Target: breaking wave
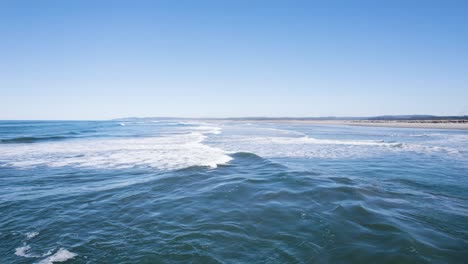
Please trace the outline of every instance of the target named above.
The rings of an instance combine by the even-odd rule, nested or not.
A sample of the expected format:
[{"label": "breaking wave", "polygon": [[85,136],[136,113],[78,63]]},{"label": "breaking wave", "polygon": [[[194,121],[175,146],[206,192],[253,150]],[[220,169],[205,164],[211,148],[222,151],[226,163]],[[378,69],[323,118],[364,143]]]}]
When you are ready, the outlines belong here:
[{"label": "breaking wave", "polygon": [[60,248],[56,253],[50,256],[45,259],[41,260],[38,264],[51,264],[55,262],[63,262],[73,258],[78,255],[63,248]]},{"label": "breaking wave", "polygon": [[458,155],[459,151],[450,147],[428,146],[418,144],[379,140],[351,140],[321,139],[313,138],[308,136],[298,137],[283,137],[267,136],[263,137],[247,136],[231,136],[215,142],[214,146],[221,148],[229,153],[246,152],[254,153],[265,158],[297,157],[306,158],[344,158],[367,157],[394,152],[412,152],[428,154],[437,153],[446,153],[452,155]]},{"label": "breaking wave", "polygon": [[81,167],[110,168],[128,168],[138,166],[148,166],[160,169],[178,169],[193,166],[204,166],[213,167],[227,162],[232,159],[220,149],[204,145],[203,141],[206,136],[201,133],[192,133],[187,134],[157,137],[89,140],[54,142],[39,144],[14,145],[0,147],[0,161],[4,166],[25,167],[43,166],[56,167],[70,166]]}]

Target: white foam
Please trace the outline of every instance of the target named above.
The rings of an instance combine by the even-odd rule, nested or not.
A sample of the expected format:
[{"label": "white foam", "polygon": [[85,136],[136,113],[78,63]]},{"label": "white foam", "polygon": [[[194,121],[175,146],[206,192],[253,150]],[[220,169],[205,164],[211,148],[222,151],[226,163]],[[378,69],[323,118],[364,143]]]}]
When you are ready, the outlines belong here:
[{"label": "white foam", "polygon": [[25,244],[24,246],[16,248],[15,251],[15,255],[22,257],[30,258],[33,257],[37,257],[37,255],[31,254],[28,253],[28,252],[31,248],[30,246]]},{"label": "white foam", "polygon": [[156,137],[113,139],[74,140],[57,142],[48,142],[32,144],[8,144],[0,145],[0,161],[9,166],[22,167],[46,166],[53,167],[71,166],[80,167],[119,168],[128,168],[142,165],[162,169],[176,169],[194,166],[204,166],[215,167],[219,164],[224,164],[232,159],[225,154],[223,150],[205,145],[203,141],[206,136],[201,133],[190,133],[186,134]]},{"label": "white foam", "polygon": [[461,152],[457,149],[450,147],[432,146],[428,146],[417,144],[406,144],[402,146],[404,150],[409,151],[420,153],[434,154],[435,153],[443,153],[448,154],[453,156],[457,156],[461,155]]},{"label": "white foam", "polygon": [[306,136],[301,137],[255,136],[242,136],[236,135],[234,136],[224,137],[214,142],[213,145],[221,148],[230,153],[243,152],[250,152],[266,158],[280,158],[287,157],[310,158],[334,158],[373,157],[377,155],[393,152],[413,152],[429,154],[437,153],[439,154],[444,153],[452,155],[459,155],[459,150],[450,147],[428,146],[415,144],[396,142],[386,142],[382,140],[348,140],[326,139],[319,139]]},{"label": "white foam", "polygon": [[26,233],[26,235],[27,239],[31,239],[38,235],[40,233],[38,232],[30,232]]},{"label": "white foam", "polygon": [[[22,257],[31,258],[40,257],[40,255],[34,254],[29,253],[31,246],[27,245],[25,241],[22,246],[15,249],[15,255]],[[29,232],[27,233],[26,234],[26,240],[32,239],[33,238],[39,234],[39,232]]]},{"label": "white foam", "polygon": [[51,249],[47,251],[47,252],[42,255],[42,257],[48,256],[52,254],[53,250],[55,250],[55,248],[53,249]]},{"label": "white foam", "polygon": [[189,127],[181,127],[178,129],[183,130],[188,130],[194,132],[198,132],[204,134],[220,134],[222,129],[221,127],[213,125],[213,124],[201,122],[178,122],[175,124],[186,125],[191,126]]},{"label": "white foam", "polygon": [[399,147],[403,145],[401,143],[391,142],[385,142],[381,140],[341,140],[319,139],[313,138],[307,136],[298,138],[284,137],[272,137],[268,139],[275,143],[282,144],[308,144],[331,145],[346,145],[365,146],[369,146],[392,147]]},{"label": "white foam", "polygon": [[[129,168],[135,166],[148,166],[160,169],[178,169],[193,166],[207,166],[212,167],[229,162],[231,158],[226,154],[238,152],[251,152],[266,158],[285,157],[317,157],[324,158],[372,156],[390,152],[407,151],[422,153],[446,153],[450,155],[466,156],[468,150],[465,143],[468,135],[464,134],[437,134],[437,138],[423,141],[407,135],[398,136],[398,139],[409,143],[393,142],[387,142],[383,140],[327,139],[314,138],[297,131],[266,127],[254,127],[220,125],[228,131],[222,136],[210,136],[209,145],[205,142],[207,135],[220,134],[223,128],[211,123],[176,122],[190,126],[169,127],[161,133],[159,137],[147,137],[95,139],[85,139],[27,144],[0,144],[0,163],[4,166],[29,167],[39,166],[60,167],[65,166],[103,168]],[[388,135],[382,134],[382,138],[388,138]]]},{"label": "white foam", "polygon": [[41,260],[38,264],[51,264],[55,262],[63,262],[73,258],[78,255],[63,248],[60,248],[56,253],[50,256],[45,259]]},{"label": "white foam", "polygon": [[194,127],[191,129],[196,130],[202,132],[200,133],[209,134],[220,134],[222,129],[220,127],[210,126],[197,126],[199,127]]}]

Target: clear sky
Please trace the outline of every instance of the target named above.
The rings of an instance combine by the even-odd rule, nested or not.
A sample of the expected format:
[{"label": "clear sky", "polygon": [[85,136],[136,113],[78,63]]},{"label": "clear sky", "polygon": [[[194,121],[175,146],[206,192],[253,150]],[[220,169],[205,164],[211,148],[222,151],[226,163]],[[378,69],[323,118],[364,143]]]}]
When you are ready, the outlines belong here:
[{"label": "clear sky", "polygon": [[0,0],[0,119],[105,119],[134,116],[223,117],[258,116],[364,116],[390,114],[468,115],[468,1],[360,1],[228,0],[206,1],[200,0],[126,1]]}]

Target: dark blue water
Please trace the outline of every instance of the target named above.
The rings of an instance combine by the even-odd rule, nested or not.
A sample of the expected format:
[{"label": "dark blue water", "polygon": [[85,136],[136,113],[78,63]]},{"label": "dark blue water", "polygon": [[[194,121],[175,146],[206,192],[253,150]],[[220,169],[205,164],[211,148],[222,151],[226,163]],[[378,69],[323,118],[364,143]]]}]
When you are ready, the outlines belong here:
[{"label": "dark blue water", "polygon": [[206,123],[161,120],[157,121],[52,122],[0,121],[0,263],[51,263],[63,261],[67,263],[466,263],[468,259],[468,132],[458,131],[281,124],[229,122]]}]

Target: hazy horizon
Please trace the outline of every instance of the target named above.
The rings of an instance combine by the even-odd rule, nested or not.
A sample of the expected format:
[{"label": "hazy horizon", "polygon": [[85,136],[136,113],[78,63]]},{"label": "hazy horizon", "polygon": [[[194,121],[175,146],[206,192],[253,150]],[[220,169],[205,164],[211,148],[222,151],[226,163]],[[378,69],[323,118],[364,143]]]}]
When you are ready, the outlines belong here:
[{"label": "hazy horizon", "polygon": [[2,1],[0,5],[0,48],[0,89],[1,93],[0,120],[105,120],[133,116],[177,116],[189,118],[268,117],[371,116],[420,114],[450,116],[468,115],[468,44],[468,4],[458,1],[423,1],[380,3],[370,1],[314,3],[306,1],[236,1],[228,2],[206,1],[189,2],[155,1],[78,1]]}]

